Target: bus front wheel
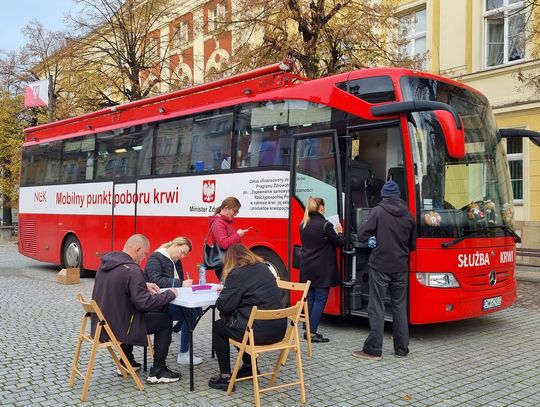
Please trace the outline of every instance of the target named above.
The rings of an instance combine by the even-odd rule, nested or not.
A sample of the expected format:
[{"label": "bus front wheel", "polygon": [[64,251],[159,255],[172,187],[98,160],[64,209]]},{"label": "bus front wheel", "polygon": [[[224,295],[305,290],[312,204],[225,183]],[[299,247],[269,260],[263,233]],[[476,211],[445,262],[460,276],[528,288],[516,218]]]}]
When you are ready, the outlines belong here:
[{"label": "bus front wheel", "polygon": [[[263,258],[265,262],[268,266],[270,270],[276,278],[278,277],[283,280],[288,281],[289,279],[289,275],[287,270],[284,264],[278,255],[273,251],[267,248],[261,247],[253,249],[256,254]],[[289,293],[287,290],[283,290],[282,301],[283,306],[288,306],[289,302]]]},{"label": "bus front wheel", "polygon": [[63,246],[62,259],[62,266],[65,268],[79,268],[81,278],[87,277],[91,277],[93,273],[87,270],[82,267],[82,260],[83,256],[81,244],[76,236],[71,235],[66,238]]}]

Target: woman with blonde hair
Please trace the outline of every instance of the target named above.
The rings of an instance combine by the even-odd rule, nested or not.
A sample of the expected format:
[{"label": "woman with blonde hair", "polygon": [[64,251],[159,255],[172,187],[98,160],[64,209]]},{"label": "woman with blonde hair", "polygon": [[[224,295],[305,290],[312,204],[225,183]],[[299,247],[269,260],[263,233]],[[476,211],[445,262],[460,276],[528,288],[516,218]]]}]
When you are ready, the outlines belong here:
[{"label": "woman with blonde hair", "polygon": [[[236,229],[233,224],[235,218],[239,212],[241,205],[239,201],[236,197],[227,197],[215,210],[214,215],[209,218],[210,229],[209,230],[209,235],[212,238],[207,242],[212,245],[216,244],[224,251],[235,244],[241,243],[242,237],[252,228],[242,229]],[[216,268],[215,273],[219,280],[222,280],[222,268]]]},{"label": "woman with blonde hair", "polygon": [[[222,280],[225,282],[215,306],[220,312],[221,319],[214,322],[212,337],[219,365],[220,374],[209,379],[209,386],[216,389],[226,390],[229,383],[231,372],[229,338],[241,341],[243,337],[251,311],[254,305],[263,310],[278,309],[282,307],[280,290],[277,286],[276,279],[266,264],[263,259],[241,244],[235,244],[228,249],[225,255]],[[286,330],[286,319],[281,320],[255,321],[253,329],[256,344],[262,345],[275,343],[282,339]],[[243,357],[243,365],[238,372],[238,378],[251,376],[252,372],[250,356],[246,353]]]},{"label": "woman with blonde hair", "polygon": [[339,284],[339,276],[337,267],[336,248],[344,246],[345,242],[342,226],[338,224],[334,230],[333,224],[324,218],[325,210],[325,204],[323,199],[319,197],[309,197],[303,219],[300,225],[300,236],[302,244],[300,271],[300,282],[311,280],[310,288],[307,296],[310,328],[312,342],[326,343],[329,339],[318,333],[318,325],[328,298],[330,288]]},{"label": "woman with blonde hair", "polygon": [[[178,237],[163,244],[153,253],[148,258],[145,269],[145,276],[147,281],[157,284],[160,288],[177,287],[188,287],[192,285],[192,279],[185,279],[181,260],[192,251],[192,242],[186,237]],[[174,321],[178,321],[172,329],[176,332],[181,332],[180,337],[180,351],[177,360],[178,364],[189,364],[189,329],[186,317],[191,314],[191,319],[193,326],[202,312],[201,308],[191,309],[172,304],[168,305],[168,313]],[[198,364],[202,363],[202,358],[193,355],[193,363]]]}]

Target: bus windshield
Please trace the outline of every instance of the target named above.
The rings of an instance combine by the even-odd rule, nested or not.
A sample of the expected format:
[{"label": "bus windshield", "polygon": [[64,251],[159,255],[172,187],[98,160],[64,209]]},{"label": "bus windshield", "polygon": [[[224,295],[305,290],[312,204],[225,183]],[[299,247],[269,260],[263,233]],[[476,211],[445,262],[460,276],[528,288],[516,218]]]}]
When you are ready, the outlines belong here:
[{"label": "bus windshield", "polygon": [[463,88],[440,81],[417,77],[403,77],[401,83],[405,100],[427,100],[447,103],[455,108],[462,117],[465,130],[465,157],[461,159],[450,158],[446,151],[444,136],[432,112],[416,112],[409,115],[409,130],[413,152],[420,231],[420,237],[446,237],[459,238],[474,233],[485,232],[491,236],[507,233],[506,228],[512,226],[513,213],[512,190],[504,146],[498,133],[493,113],[486,98],[479,94]]}]

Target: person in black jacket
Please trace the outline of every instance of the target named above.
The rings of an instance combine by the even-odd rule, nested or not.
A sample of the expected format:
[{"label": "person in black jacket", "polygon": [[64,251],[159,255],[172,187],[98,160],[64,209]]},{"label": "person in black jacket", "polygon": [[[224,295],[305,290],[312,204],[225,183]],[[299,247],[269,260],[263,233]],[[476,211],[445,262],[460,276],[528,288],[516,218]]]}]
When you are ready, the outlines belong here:
[{"label": "person in black jacket", "polygon": [[328,298],[330,288],[339,284],[339,275],[337,267],[336,247],[343,247],[345,242],[342,227],[339,223],[334,231],[334,225],[325,219],[325,204],[322,198],[309,197],[306,207],[304,217],[300,227],[300,236],[302,244],[300,268],[300,282],[304,283],[311,279],[310,289],[307,296],[310,328],[312,342],[326,342],[330,340],[318,333],[318,325]]},{"label": "person in black jacket", "polygon": [[[216,302],[216,306],[220,313],[221,319],[214,322],[212,337],[219,365],[220,374],[209,379],[209,386],[216,389],[227,390],[231,373],[229,338],[241,341],[243,337],[252,308],[256,305],[260,310],[282,309],[281,292],[277,285],[276,279],[262,258],[258,256],[242,244],[235,244],[228,249],[225,255],[222,280],[224,281],[224,286]],[[287,319],[264,321],[255,321],[253,329],[256,344],[262,345],[276,343],[284,337],[287,325]],[[251,358],[246,352],[243,356],[243,365],[238,372],[238,378],[245,377],[252,375]]]},{"label": "person in black jacket", "polygon": [[409,351],[409,338],[407,312],[407,302],[409,259],[409,252],[415,249],[416,231],[415,221],[407,206],[406,202],[401,199],[399,187],[395,182],[391,180],[385,183],[381,191],[382,200],[370,213],[366,222],[359,231],[359,241],[365,241],[374,235],[376,240],[376,246],[371,253],[369,261],[369,294],[368,313],[370,325],[370,334],[364,343],[363,350],[353,352],[353,356],[366,359],[381,360],[382,351],[384,324],[384,302],[386,291],[389,291],[392,305],[394,353],[398,357],[405,357]]},{"label": "person in black jacket", "polygon": [[[192,279],[184,279],[183,269],[181,259],[190,253],[192,249],[192,242],[187,237],[178,237],[173,240],[163,244],[153,253],[149,256],[145,269],[145,274],[146,280],[157,284],[160,288],[175,287],[188,287],[192,285]],[[183,307],[173,304],[169,304],[168,309],[169,314],[174,321],[178,321],[173,329],[176,332],[180,332],[180,348],[176,363],[183,364],[189,364],[189,329],[187,319],[191,312],[192,325],[195,325],[198,317],[202,312],[202,308],[189,308]],[[193,355],[193,364],[199,364],[203,362],[203,358]]]},{"label": "person in black jacket", "polygon": [[[140,262],[145,258],[149,248],[149,241],[144,235],[137,234],[130,237],[126,242],[122,252],[114,252],[106,253],[102,256],[100,266],[96,274],[92,297],[99,306],[132,366],[137,370],[142,366],[133,359],[133,345],[146,346],[146,334],[154,334],[154,362],[147,379],[148,383],[164,383],[178,381],[181,375],[171,371],[165,364],[172,333],[172,321],[168,314],[160,310],[176,297],[179,293],[174,288],[160,293],[159,287],[153,283],[147,283],[139,266]],[[91,325],[92,335],[95,334],[97,319],[93,315]],[[101,340],[107,340],[104,330]]]}]

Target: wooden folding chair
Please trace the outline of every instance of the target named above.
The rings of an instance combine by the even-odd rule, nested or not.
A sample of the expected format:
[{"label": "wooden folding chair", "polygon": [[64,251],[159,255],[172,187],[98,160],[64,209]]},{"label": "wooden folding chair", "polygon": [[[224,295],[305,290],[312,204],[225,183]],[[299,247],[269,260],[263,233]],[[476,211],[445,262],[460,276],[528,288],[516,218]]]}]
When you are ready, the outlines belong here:
[{"label": "wooden folding chair", "polygon": [[[309,316],[307,299],[307,295],[310,287],[311,281],[309,280],[305,283],[290,282],[288,281],[282,280],[278,277],[276,280],[278,287],[285,290],[300,292],[302,293],[301,297],[299,300],[302,304],[302,310],[299,321],[304,323],[306,327],[306,336],[308,352],[307,353],[309,357],[312,357],[312,350],[311,333],[309,321]],[[283,361],[284,363],[287,357],[286,354]]]},{"label": "wooden folding chair", "polygon": [[[256,306],[253,307],[247,325],[243,338],[241,343],[229,338],[230,343],[240,349],[238,354],[227,391],[230,396],[236,382],[251,379],[253,383],[255,402],[256,407],[260,407],[260,393],[275,389],[299,385],[300,389],[301,402],[305,404],[306,398],[298,330],[298,323],[300,315],[302,311],[302,303],[298,302],[295,306],[287,308],[275,310],[258,310]],[[267,345],[255,345],[254,340],[253,325],[255,320],[273,320],[287,318],[290,323],[282,340],[276,343]],[[285,353],[292,349],[296,354],[298,381],[275,385],[276,378],[282,366],[282,361]],[[257,359],[264,352],[279,351],[279,355],[272,371],[259,374],[257,367]],[[241,378],[237,378],[238,371],[242,362],[243,353],[247,353],[251,356],[252,376]],[[259,377],[271,376],[268,387],[260,388],[259,383]]]},{"label": "wooden folding chair", "polygon": [[147,343],[145,347],[144,345],[143,356],[143,371],[147,372],[147,351],[149,350],[152,357],[153,359],[154,357],[154,350],[153,343],[151,335],[147,335]]},{"label": "wooden folding chair", "polygon": [[[97,304],[94,300],[86,301],[80,293],[76,295],[85,312],[82,321],[69,381],[69,386],[73,388],[76,374],[85,381],[81,397],[82,402],[86,400],[93,370],[96,353],[98,349],[106,348],[109,352],[117,367],[122,373],[123,378],[126,378],[129,373],[140,391],[144,390],[144,386],[135,372],[124,352]],[[83,342],[89,342],[91,345],[90,357],[85,375],[78,367],[78,364]],[[87,321],[95,314],[98,320],[94,337],[92,338],[90,331],[87,334]],[[109,339],[110,340],[104,342],[100,341],[100,335],[104,329]],[[122,365],[115,352],[119,354],[124,365]]]}]

